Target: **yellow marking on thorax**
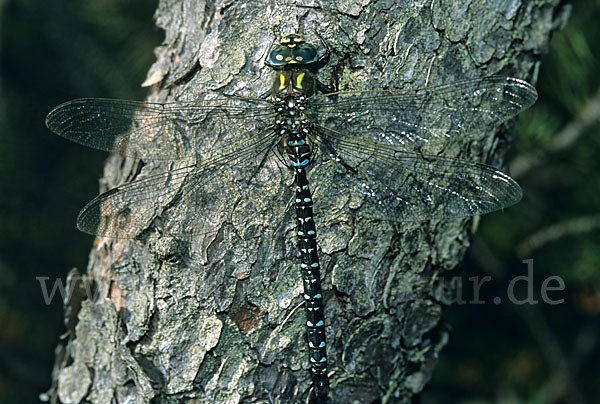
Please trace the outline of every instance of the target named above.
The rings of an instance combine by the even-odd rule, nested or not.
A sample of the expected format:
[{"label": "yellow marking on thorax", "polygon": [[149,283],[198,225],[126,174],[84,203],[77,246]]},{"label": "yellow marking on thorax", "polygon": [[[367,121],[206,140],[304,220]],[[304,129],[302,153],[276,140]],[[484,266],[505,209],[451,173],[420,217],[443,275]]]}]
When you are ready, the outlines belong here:
[{"label": "yellow marking on thorax", "polygon": [[300,89],[304,88],[302,86],[302,81],[304,77],[305,73],[299,73],[296,79],[296,88]]},{"label": "yellow marking on thorax", "polygon": [[280,74],[280,82],[279,91],[281,91],[285,89],[285,78],[284,74]]}]

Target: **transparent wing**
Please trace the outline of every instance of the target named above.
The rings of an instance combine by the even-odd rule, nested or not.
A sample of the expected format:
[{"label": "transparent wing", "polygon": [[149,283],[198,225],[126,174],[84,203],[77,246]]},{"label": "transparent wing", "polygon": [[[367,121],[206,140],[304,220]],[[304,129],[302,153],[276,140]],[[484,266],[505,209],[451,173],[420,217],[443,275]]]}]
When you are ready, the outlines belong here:
[{"label": "transparent wing", "polygon": [[80,213],[77,220],[77,225],[80,230],[89,234],[117,238],[134,238],[154,221],[160,221],[162,231],[172,234],[177,234],[183,237],[198,233],[207,232],[206,228],[217,223],[214,211],[229,211],[249,189],[257,190],[257,185],[254,179],[265,156],[278,140],[270,127],[213,158],[197,164],[193,159],[180,161],[181,165],[163,173],[146,177],[110,190],[100,195],[87,204]]},{"label": "transparent wing", "polygon": [[483,136],[488,130],[513,117],[533,104],[537,98],[536,89],[526,82],[516,78],[493,76],[479,79],[461,81],[438,86],[413,90],[396,90],[350,91],[319,95],[311,98],[311,105],[316,118],[322,126],[345,132],[369,142],[394,148],[399,150],[435,153],[445,141],[462,136]]},{"label": "transparent wing", "polygon": [[513,179],[492,167],[478,163],[402,151],[390,147],[370,144],[361,139],[320,126],[315,140],[320,144],[320,152],[329,154],[323,159],[331,162],[315,166],[314,176],[319,177],[329,177],[328,197],[321,200],[314,198],[318,210],[332,211],[342,207],[359,208],[362,216],[397,222],[420,222],[432,216],[447,218],[463,217],[495,211],[518,202],[522,196],[521,188]]},{"label": "transparent wing", "polygon": [[[241,133],[250,136],[266,127],[273,121],[273,104],[266,100],[255,98],[220,98],[188,102],[156,103],[109,99],[80,99],[67,102],[56,107],[46,116],[46,126],[53,132],[72,141],[94,148],[149,160],[197,158],[203,159],[210,158],[218,150],[243,140],[243,138],[233,139]],[[218,137],[206,136],[215,132],[219,133]]]}]

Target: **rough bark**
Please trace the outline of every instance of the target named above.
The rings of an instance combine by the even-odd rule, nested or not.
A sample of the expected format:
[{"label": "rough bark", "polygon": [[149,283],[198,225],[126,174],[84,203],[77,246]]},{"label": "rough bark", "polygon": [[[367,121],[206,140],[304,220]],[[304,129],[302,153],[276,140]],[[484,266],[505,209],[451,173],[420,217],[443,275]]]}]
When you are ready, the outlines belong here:
[{"label": "rough bark", "polygon": [[[96,290],[95,298],[82,301],[66,343],[57,356],[53,401],[67,403],[169,403],[305,402],[310,388],[305,338],[302,288],[295,245],[290,177],[274,178],[269,202],[249,202],[234,219],[213,211],[218,236],[202,236],[184,243],[171,236],[153,237],[149,242],[99,239],[91,252],[87,280]],[[550,33],[558,27],[557,0],[505,1],[320,1],[276,2],[264,1],[222,2],[161,0],[156,16],[157,24],[167,33],[146,83],[154,86],[152,100],[192,99],[210,92],[226,95],[255,96],[270,88],[272,72],[262,64],[266,53],[282,33],[302,32],[315,44],[319,33],[337,54],[342,69],[341,89],[411,88],[500,73],[534,81],[540,54],[546,50]],[[333,403],[405,403],[424,389],[448,336],[442,321],[443,306],[450,300],[438,288],[440,282],[462,259],[477,220],[440,221],[433,217],[423,225],[396,229],[383,223],[369,225],[338,213],[332,217],[316,217],[326,309],[328,347]],[[448,156],[500,165],[511,139],[506,131],[487,134],[486,142],[449,145]],[[167,164],[149,163],[140,168],[139,162],[113,155],[108,161],[102,186],[104,190],[135,178],[139,170],[164,170]],[[327,198],[327,183],[313,184],[316,206],[320,198]],[[326,83],[331,77],[333,62],[319,74]]]}]

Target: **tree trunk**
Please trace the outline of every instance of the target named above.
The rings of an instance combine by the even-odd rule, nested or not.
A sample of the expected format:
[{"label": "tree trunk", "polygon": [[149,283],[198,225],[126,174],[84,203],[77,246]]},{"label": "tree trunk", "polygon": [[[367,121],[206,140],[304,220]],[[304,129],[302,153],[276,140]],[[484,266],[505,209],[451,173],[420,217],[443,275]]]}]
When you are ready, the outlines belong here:
[{"label": "tree trunk", "polygon": [[[149,242],[99,239],[92,250],[86,281],[95,287],[95,296],[71,308],[78,316],[57,358],[52,395],[54,402],[125,403],[171,402],[216,403],[261,402],[281,403],[306,402],[311,382],[307,358],[301,278],[295,245],[291,175],[273,176],[269,195],[260,195],[260,201],[249,201],[233,219],[217,209],[213,213],[218,236],[200,236],[188,243],[171,236],[155,237]],[[145,83],[153,86],[152,101],[192,100],[205,93],[256,97],[271,88],[272,71],[262,64],[266,54],[283,33],[302,32],[315,45],[319,33],[334,52],[333,62],[319,73],[320,81],[330,82],[337,56],[341,89],[412,88],[496,74],[534,79],[540,54],[546,50],[551,31],[557,27],[555,12],[559,0],[514,1],[328,2],[319,0],[298,4],[265,1],[223,2],[161,0],[156,16],[157,25],[166,31],[165,43],[156,50],[158,58]],[[462,259],[477,220],[441,221],[433,217],[422,226],[411,225],[398,231],[382,222],[369,228],[341,212],[328,217],[316,217],[322,267],[332,403],[404,403],[422,391],[449,336],[441,319],[443,306],[452,300],[437,287]],[[449,146],[446,155],[500,166],[511,139],[504,131],[487,134],[486,140]],[[112,155],[105,168],[104,190],[134,179],[140,171],[165,170],[166,164],[150,162],[146,164]],[[312,184],[317,208],[320,198],[327,198],[327,183]]]}]

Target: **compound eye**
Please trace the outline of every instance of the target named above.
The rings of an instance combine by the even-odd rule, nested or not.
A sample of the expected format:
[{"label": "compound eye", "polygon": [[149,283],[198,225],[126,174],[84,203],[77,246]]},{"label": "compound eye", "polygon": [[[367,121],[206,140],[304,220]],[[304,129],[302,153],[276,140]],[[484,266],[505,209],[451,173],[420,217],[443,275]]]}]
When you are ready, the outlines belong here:
[{"label": "compound eye", "polygon": [[279,66],[287,64],[291,58],[289,53],[289,49],[283,46],[279,46],[274,49],[271,52],[268,59],[270,64]]},{"label": "compound eye", "polygon": [[307,64],[316,62],[318,58],[316,49],[311,45],[304,43],[297,48],[294,52],[294,58],[298,63]]}]

